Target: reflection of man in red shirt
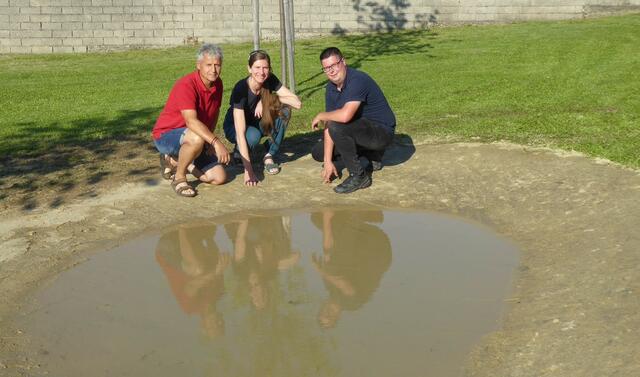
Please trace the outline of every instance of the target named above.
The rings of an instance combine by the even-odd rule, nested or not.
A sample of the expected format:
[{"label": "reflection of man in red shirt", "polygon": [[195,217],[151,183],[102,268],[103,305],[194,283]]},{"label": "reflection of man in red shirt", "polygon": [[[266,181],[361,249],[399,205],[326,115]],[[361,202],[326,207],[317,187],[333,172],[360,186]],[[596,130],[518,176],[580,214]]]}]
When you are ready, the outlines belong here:
[{"label": "reflection of man in red shirt", "polygon": [[201,322],[204,332],[211,337],[224,334],[224,323],[222,314],[218,312],[216,307],[217,301],[224,295],[224,279],[223,272],[231,260],[228,254],[220,253],[214,239],[216,231],[215,225],[201,225],[199,226],[181,226],[177,229],[164,234],[160,239],[156,251],[156,259],[166,276],[172,291],[182,310],[187,314],[198,314],[201,318]]},{"label": "reflection of man in red shirt", "polygon": [[195,189],[186,180],[187,169],[202,182],[220,185],[226,181],[226,172],[219,163],[225,164],[229,162],[229,154],[226,148],[214,133],[222,98],[223,86],[220,77],[223,56],[221,48],[212,44],[204,44],[197,55],[196,70],[178,80],[170,92],[166,105],[157,120],[152,133],[156,147],[160,153],[163,178],[173,179],[172,186],[178,195],[190,197],[197,195]]}]

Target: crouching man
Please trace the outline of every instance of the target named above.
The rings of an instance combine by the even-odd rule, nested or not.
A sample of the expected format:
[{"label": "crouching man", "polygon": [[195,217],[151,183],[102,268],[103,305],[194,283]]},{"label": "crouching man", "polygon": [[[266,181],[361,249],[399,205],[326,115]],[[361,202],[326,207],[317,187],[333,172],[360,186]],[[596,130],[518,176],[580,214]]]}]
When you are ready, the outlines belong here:
[{"label": "crouching man", "polygon": [[328,183],[338,174],[333,161],[340,155],[350,175],[333,190],[338,193],[348,193],[371,186],[371,177],[360,163],[360,155],[369,160],[370,170],[379,170],[382,166],[382,155],[393,140],[396,123],[395,116],[379,86],[368,74],[348,67],[340,50],[334,47],[329,47],[322,51],[320,58],[323,70],[329,81],[326,86],[325,99],[325,111],[318,114],[312,119],[312,128],[317,129],[320,122],[325,123],[322,142],[315,146],[311,152],[315,160],[324,162],[322,172],[323,182]]},{"label": "crouching man", "polygon": [[227,179],[225,170],[221,164],[227,164],[230,158],[228,150],[214,133],[222,100],[223,86],[220,76],[223,58],[222,49],[215,44],[204,44],[198,52],[195,71],[181,78],[174,84],[166,103],[156,122],[152,132],[155,145],[160,154],[161,173],[164,178],[172,180],[171,186],[179,196],[192,197],[197,195],[196,189],[188,183],[186,176],[188,171],[202,182],[217,185],[224,183]]}]

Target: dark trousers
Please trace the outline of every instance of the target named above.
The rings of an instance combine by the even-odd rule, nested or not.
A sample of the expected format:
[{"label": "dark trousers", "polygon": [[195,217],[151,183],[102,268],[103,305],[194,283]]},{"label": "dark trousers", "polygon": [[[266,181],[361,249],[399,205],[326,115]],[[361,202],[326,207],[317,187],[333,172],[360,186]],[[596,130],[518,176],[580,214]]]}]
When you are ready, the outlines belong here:
[{"label": "dark trousers", "polygon": [[[359,157],[363,156],[372,161],[381,161],[385,149],[393,140],[393,132],[387,128],[365,118],[361,118],[349,123],[328,122],[328,126],[329,134],[334,142],[334,146],[332,159],[334,162],[339,155],[351,175],[360,175],[364,174],[364,169],[359,161]],[[324,150],[323,141],[321,141],[312,148],[312,155],[315,160],[320,162],[324,161]]]}]

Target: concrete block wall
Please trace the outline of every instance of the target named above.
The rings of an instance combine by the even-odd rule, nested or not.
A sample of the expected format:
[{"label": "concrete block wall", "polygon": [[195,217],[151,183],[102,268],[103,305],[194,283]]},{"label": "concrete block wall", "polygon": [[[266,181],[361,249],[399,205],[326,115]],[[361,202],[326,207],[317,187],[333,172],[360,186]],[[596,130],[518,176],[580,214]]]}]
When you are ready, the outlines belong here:
[{"label": "concrete block wall", "polygon": [[[155,47],[168,47],[205,41],[226,42],[251,41],[253,28],[252,13],[252,0],[0,0],[0,53],[61,53]],[[640,0],[294,0],[294,21],[297,37],[328,34],[416,28],[439,23],[465,23],[504,22],[526,20],[549,20],[578,18],[595,13],[606,13],[640,9]],[[279,39],[279,0],[259,0],[261,33],[263,38]]]}]

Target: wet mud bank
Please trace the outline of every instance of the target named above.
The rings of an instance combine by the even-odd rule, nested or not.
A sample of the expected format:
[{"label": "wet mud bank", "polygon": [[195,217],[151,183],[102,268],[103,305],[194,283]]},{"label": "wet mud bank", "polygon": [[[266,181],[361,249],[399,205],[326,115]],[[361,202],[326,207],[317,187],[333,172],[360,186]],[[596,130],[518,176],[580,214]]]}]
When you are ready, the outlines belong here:
[{"label": "wet mud bank", "polygon": [[511,145],[491,144],[397,145],[385,157],[385,168],[373,174],[373,187],[346,196],[333,193],[332,186],[319,184],[319,166],[307,156],[285,163],[281,175],[267,176],[258,188],[243,188],[240,176],[221,187],[199,187],[200,195],[193,199],[178,198],[170,189],[168,181],[152,186],[124,184],[96,197],[68,204],[52,210],[40,210],[29,213],[6,211],[0,224],[0,375],[32,375],[45,372],[33,361],[40,350],[37,344],[30,344],[28,330],[15,327],[10,319],[19,314],[26,296],[36,288],[48,283],[57,273],[78,263],[86,256],[172,224],[222,215],[240,211],[338,206],[414,209],[453,215],[479,222],[516,243],[521,251],[520,263],[501,330],[488,335],[475,349],[468,362],[467,374],[473,376],[636,376],[640,374],[640,348],[636,333],[640,325],[639,275],[640,271],[640,174],[636,171],[577,155]]}]

